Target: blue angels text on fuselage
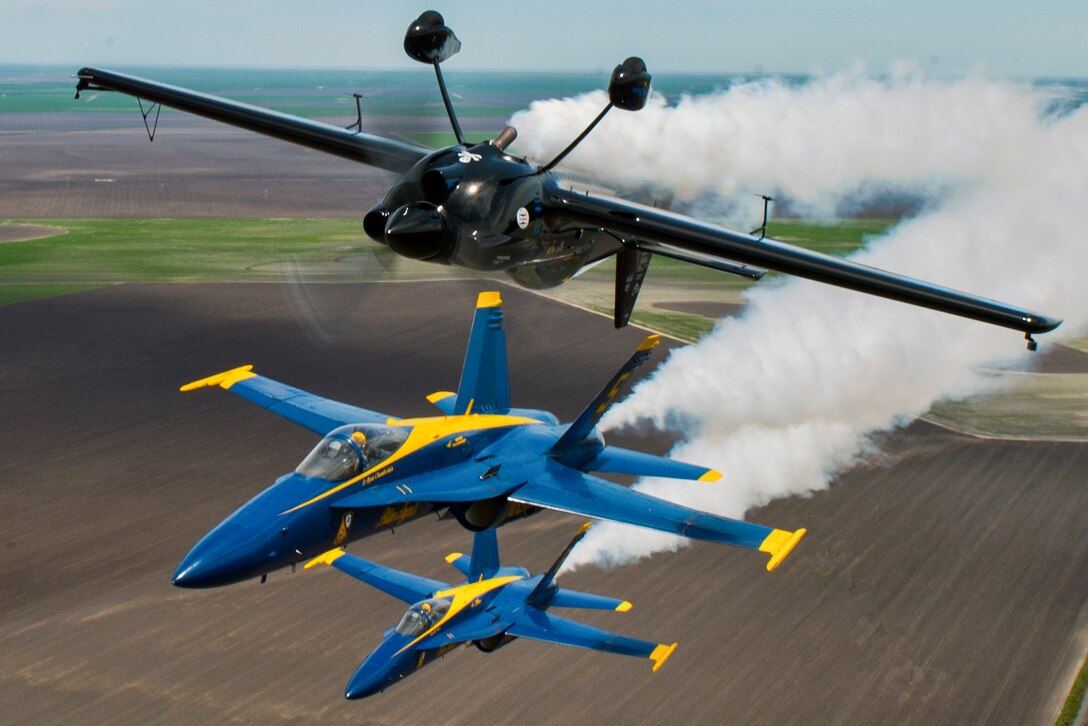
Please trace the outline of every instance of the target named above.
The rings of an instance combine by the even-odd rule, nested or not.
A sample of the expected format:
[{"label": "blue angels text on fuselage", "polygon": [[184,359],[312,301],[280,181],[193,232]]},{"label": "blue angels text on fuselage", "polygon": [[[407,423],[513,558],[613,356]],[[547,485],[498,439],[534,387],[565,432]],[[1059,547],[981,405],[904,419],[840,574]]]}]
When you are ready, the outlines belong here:
[{"label": "blue angels text on fuselage", "polygon": [[649,336],[575,421],[567,425],[545,410],[511,408],[501,304],[498,292],[480,293],[458,391],[433,393],[427,398],[441,410],[441,416],[405,419],[333,401],[258,375],[247,365],[183,385],[184,391],[217,385],[324,437],[297,467],[233,513],[201,539],[178,566],[173,583],[189,588],[231,584],[309,559],[329,549],[437,511],[448,512],[470,530],[487,530],[546,508],[645,527],[689,537],[754,549],[768,554],[767,570],[775,568],[803,536],[805,530],[788,531],[714,515],[658,499],[593,476],[590,471],[714,482],[721,476],[711,469],[605,444],[596,424],[621,391],[632,371],[648,358],[659,337]]},{"label": "blue angels text on fuselage", "polygon": [[387,630],[380,645],[357,667],[344,692],[348,699],[364,698],[380,692],[462,645],[472,644],[489,653],[517,639],[522,638],[650,659],[656,672],[675,650],[677,644],[656,643],[620,635],[552,614],[548,608],[578,608],[626,612],[632,605],[627,601],[558,587],[554,578],[568,555],[589,528],[587,523],[546,573],[534,576],[521,567],[502,567],[499,560],[495,529],[483,530],[475,534],[471,557],[454,552],[445,559],[466,577],[466,582],[457,586],[400,571],[333,549],[306,564],[306,569],[321,564],[329,565],[411,605],[395,627]]}]

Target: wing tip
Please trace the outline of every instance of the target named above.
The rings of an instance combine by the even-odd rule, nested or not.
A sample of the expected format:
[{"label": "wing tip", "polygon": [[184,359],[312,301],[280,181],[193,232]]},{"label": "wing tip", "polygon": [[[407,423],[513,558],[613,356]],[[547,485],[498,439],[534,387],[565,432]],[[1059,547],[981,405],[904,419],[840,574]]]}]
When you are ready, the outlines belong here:
[{"label": "wing tip", "polygon": [[722,478],[722,473],[713,469],[708,469],[705,473],[700,476],[697,481],[702,482],[716,482]]},{"label": "wing tip", "polygon": [[435,404],[452,396],[456,396],[456,393],[448,391],[437,391],[426,396],[426,400],[431,403]]},{"label": "wing tip", "polygon": [[759,547],[759,551],[772,555],[766,566],[767,571],[773,571],[792,551],[807,531],[804,527],[794,531],[775,529],[763,540]]},{"label": "wing tip", "polygon": [[249,364],[215,374],[186,384],[180,387],[180,392],[186,392],[204,387],[219,386],[225,389],[229,389],[233,385],[239,381],[256,375],[253,371],[253,365]]},{"label": "wing tip", "polygon": [[657,672],[673,653],[679,643],[674,642],[670,645],[663,644],[659,644],[648,657],[655,663],[651,671]]},{"label": "wing tip", "polygon": [[502,304],[500,293],[496,291],[480,292],[476,304],[476,309],[484,308],[497,307]]},{"label": "wing tip", "polygon": [[629,601],[624,600],[620,604],[615,607],[614,612],[627,612],[631,610],[633,606]]},{"label": "wing tip", "polygon": [[445,557],[445,561],[451,564],[464,555],[460,552],[454,552],[449,554]]},{"label": "wing tip", "polygon": [[645,338],[638,348],[636,352],[642,352],[650,350],[659,345],[661,336],[658,334],[653,334]]},{"label": "wing tip", "polygon": [[324,564],[330,565],[346,553],[342,548],[334,548],[312,559],[304,565],[304,569],[309,569],[317,565]]}]

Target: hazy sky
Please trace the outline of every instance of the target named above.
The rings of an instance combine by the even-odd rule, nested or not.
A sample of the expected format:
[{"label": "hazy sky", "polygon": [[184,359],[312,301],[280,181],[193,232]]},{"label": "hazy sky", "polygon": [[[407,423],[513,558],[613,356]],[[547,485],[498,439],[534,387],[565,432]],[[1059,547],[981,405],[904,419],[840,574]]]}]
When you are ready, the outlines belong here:
[{"label": "hazy sky", "polygon": [[939,75],[957,75],[980,69],[997,76],[1088,76],[1088,0],[745,0],[588,2],[584,0],[418,2],[345,0],[0,0],[0,63],[60,63],[64,64],[277,67],[406,68],[412,65],[400,46],[408,22],[430,6],[442,12],[465,46],[449,68],[606,71],[628,55],[642,55],[652,71],[765,72],[834,71],[860,64],[881,73],[902,60]]}]

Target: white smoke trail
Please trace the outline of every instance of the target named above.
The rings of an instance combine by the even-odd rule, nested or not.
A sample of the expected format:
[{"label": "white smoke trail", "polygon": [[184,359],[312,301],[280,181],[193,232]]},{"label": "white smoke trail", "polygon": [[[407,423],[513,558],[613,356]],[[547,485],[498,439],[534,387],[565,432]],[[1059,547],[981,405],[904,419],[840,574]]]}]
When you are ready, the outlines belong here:
[{"label": "white smoke trail", "polygon": [[[1088,266],[1088,106],[1055,121],[1042,118],[1043,97],[1030,89],[978,79],[936,84],[912,76],[883,82],[843,75],[792,88],[774,82],[749,85],[667,106],[659,100],[643,114],[630,114],[592,136],[572,161],[620,180],[674,185],[682,196],[774,187],[816,208],[827,209],[865,184],[923,190],[939,184],[943,195],[925,215],[901,224],[853,258],[862,262],[1021,305],[1067,320],[1046,342],[1071,337],[1088,327],[1088,292],[1083,284]],[[772,498],[817,490],[865,451],[868,435],[911,420],[940,399],[977,393],[988,385],[975,367],[996,358],[1026,354],[1015,332],[801,280],[756,288],[743,317],[724,320],[701,343],[674,352],[660,370],[605,419],[610,428],[645,420],[682,431],[686,439],[672,455],[723,470],[727,477],[714,486],[657,480],[641,482],[640,490],[720,514],[736,516]],[[570,560],[570,565],[624,562],[678,545],[678,539],[602,522],[594,527]],[[536,104],[513,121],[538,146],[529,152],[542,158],[569,139],[601,98],[582,98]]]}]

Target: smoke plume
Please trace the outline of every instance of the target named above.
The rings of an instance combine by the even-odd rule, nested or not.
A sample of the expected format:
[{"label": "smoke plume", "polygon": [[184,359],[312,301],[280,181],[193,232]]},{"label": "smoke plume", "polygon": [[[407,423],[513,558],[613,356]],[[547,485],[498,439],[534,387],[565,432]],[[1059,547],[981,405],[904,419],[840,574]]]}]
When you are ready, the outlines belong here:
[{"label": "smoke plume", "polygon": [[[851,259],[1065,318],[1065,325],[1041,340],[1041,347],[1082,333],[1088,325],[1088,296],[1083,279],[1088,268],[1088,105],[1059,115],[1047,113],[1053,99],[1033,88],[975,78],[936,83],[911,75],[876,81],[855,74],[821,78],[796,87],[773,81],[741,84],[714,95],[682,98],[673,105],[658,97],[640,114],[612,113],[564,165],[629,185],[658,185],[676,190],[678,202],[757,191],[784,193],[813,212],[827,212],[863,189],[902,190],[930,196],[924,213],[900,223]],[[645,479],[638,486],[642,491],[733,518],[773,498],[815,491],[867,453],[871,435],[911,421],[939,400],[979,393],[994,383],[976,370],[985,362],[1028,355],[1016,332],[794,278],[753,288],[743,316],[723,320],[699,343],[673,352],[666,362],[604,421],[609,429],[646,422],[680,432],[684,439],[671,455],[725,472],[717,485]],[[514,118],[528,155],[544,159],[561,149],[604,104],[603,94],[538,102]],[[679,546],[680,538],[599,522],[572,556],[570,564],[617,564]]]}]

